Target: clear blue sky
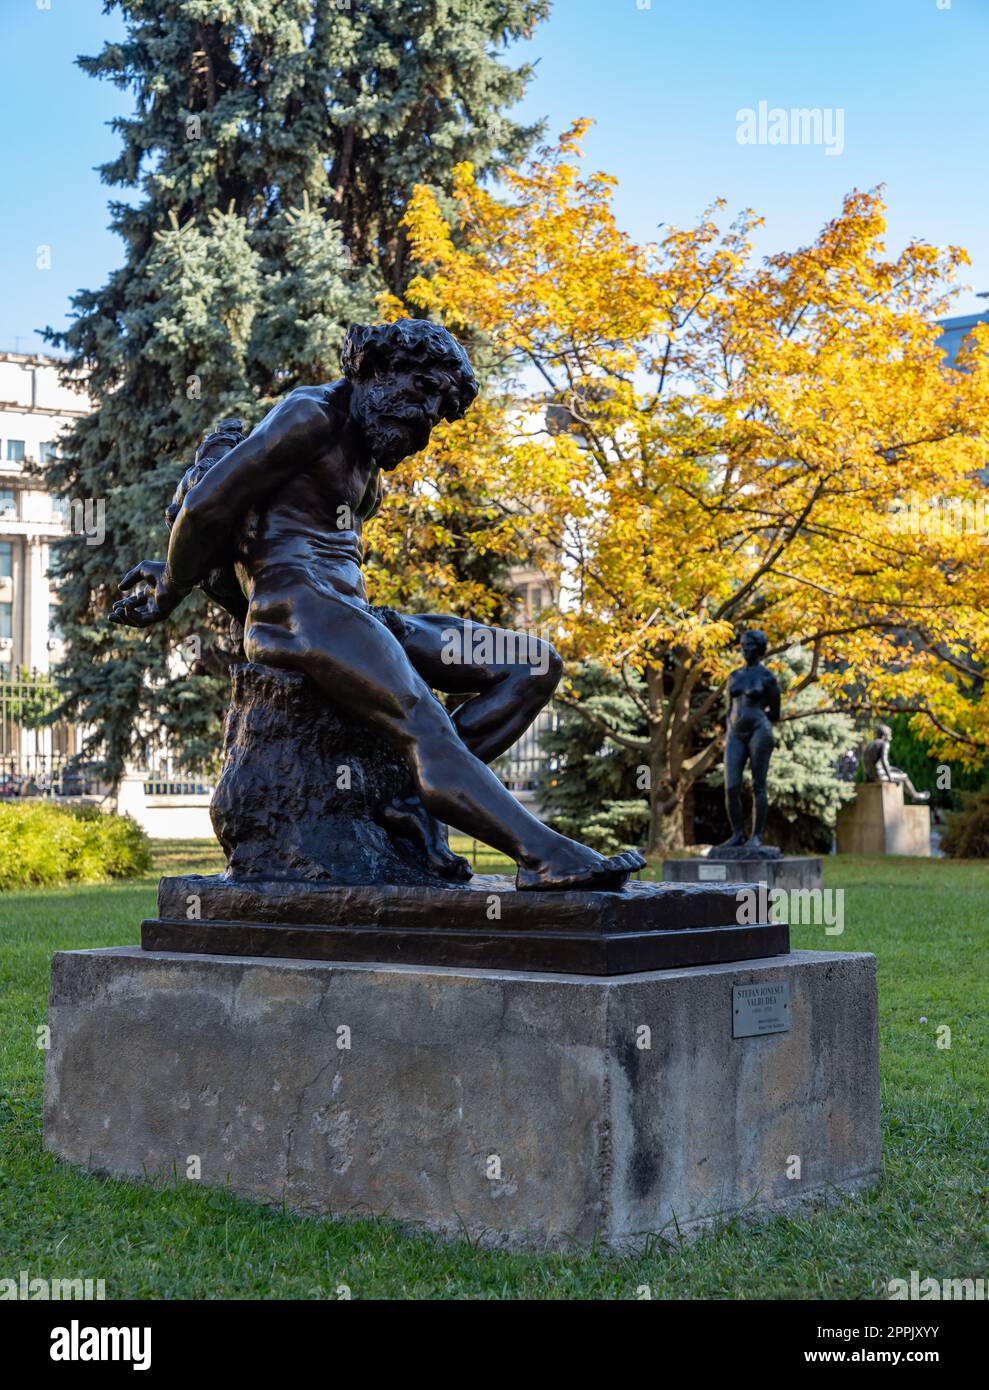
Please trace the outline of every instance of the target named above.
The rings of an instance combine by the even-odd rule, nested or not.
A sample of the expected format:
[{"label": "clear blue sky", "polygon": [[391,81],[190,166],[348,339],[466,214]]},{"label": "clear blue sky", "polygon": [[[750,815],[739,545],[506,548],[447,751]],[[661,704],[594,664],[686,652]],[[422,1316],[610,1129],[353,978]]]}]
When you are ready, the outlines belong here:
[{"label": "clear blue sky", "polygon": [[[913,237],[966,246],[974,262],[966,277],[975,290],[989,290],[989,227],[986,153],[989,143],[989,0],[912,0],[650,0],[556,0],[551,19],[525,48],[539,66],[522,108],[525,116],[545,116],[554,134],[580,114],[597,121],[586,145],[590,161],[619,177],[619,218],[631,233],[645,239],[662,222],[689,223],[714,196],[726,197],[731,210],[751,205],[767,219],[761,252],[805,243],[836,210],[846,189],[887,184],[892,249]],[[104,122],[130,110],[127,95],[81,74],[72,61],[121,31],[118,18],[105,16],[98,0],[0,1],[0,170],[5,197],[0,227],[0,349],[38,350],[34,328],[64,324],[73,290],[100,285],[120,258],[120,242],[106,231],[108,191],[92,169],[115,152],[116,141]],[[833,157],[821,146],[739,145],[735,113],[760,104],[843,110],[844,150]],[[51,269],[36,268],[37,246],[51,246]],[[968,293],[959,300],[958,313],[986,306]]]}]

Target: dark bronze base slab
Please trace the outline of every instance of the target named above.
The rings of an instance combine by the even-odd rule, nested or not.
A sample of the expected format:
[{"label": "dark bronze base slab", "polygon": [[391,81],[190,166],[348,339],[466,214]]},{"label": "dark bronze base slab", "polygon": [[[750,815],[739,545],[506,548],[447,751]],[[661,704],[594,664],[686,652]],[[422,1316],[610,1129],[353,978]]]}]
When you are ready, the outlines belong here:
[{"label": "dark bronze base slab", "polygon": [[230,882],[221,876],[162,879],[159,889],[159,917],[142,923],[142,946],[145,950],[596,975],[610,975],[765,958],[789,953],[789,928],[783,923],[737,925],[737,886],[631,883],[621,892],[519,893],[510,879],[478,876],[469,884],[439,890],[384,886],[350,887],[288,881]]},{"label": "dark bronze base slab", "polygon": [[784,924],[708,927],[623,933],[573,933],[542,931],[449,930],[441,926],[431,928],[341,927],[153,919],[142,922],[141,944],[144,950],[261,957],[296,958],[343,962],[401,964],[611,976],[644,971],[760,959],[789,953],[788,927]]}]

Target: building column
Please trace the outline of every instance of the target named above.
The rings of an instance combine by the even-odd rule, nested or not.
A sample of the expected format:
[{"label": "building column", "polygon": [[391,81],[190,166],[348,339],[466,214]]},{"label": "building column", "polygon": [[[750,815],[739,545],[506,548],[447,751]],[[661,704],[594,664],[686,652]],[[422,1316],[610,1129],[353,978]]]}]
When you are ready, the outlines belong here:
[{"label": "building column", "polygon": [[46,542],[28,538],[25,545],[24,564],[24,610],[23,663],[29,671],[47,672],[49,668],[48,640],[49,636],[49,587],[47,575],[48,547]]}]

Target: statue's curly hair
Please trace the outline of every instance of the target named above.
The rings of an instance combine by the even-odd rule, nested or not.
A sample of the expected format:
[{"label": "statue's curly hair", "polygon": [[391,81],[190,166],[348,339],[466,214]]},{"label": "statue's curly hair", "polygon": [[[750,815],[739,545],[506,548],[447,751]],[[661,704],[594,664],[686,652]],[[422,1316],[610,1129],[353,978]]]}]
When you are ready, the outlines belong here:
[{"label": "statue's curly hair", "polygon": [[455,338],[442,326],[420,319],[404,319],[388,324],[369,325],[351,324],[341,350],[341,366],[345,377],[352,381],[366,381],[382,371],[435,366],[450,372],[456,380],[459,411],[461,417],[477,395],[478,384],[467,355]]}]

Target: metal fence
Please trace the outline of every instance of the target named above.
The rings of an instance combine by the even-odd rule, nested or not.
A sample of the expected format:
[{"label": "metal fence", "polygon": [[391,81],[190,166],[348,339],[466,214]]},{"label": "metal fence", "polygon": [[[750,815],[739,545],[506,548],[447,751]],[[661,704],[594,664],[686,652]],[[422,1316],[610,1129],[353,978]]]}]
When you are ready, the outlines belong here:
[{"label": "metal fence", "polygon": [[[59,694],[53,679],[44,675],[0,679],[0,797],[31,796],[89,796],[105,794],[106,788],[75,752],[75,733],[66,722],[44,723],[58,704]],[[519,795],[533,794],[547,769],[548,759],[540,744],[543,733],[555,727],[556,717],[550,709],[542,713],[532,727],[496,763],[496,771],[506,786]],[[211,782],[176,772],[167,758],[155,759],[145,771],[145,794],[156,797],[202,795],[213,791]]]},{"label": "metal fence", "polygon": [[48,755],[16,754],[0,758],[0,798],[25,797],[49,797],[53,798],[103,796],[105,788],[98,778],[75,758],[62,755]]},{"label": "metal fence", "polygon": [[49,676],[22,674],[0,680],[0,797],[37,796],[55,797],[98,795],[101,789],[96,779],[74,752],[74,731],[64,721],[46,722],[58,705],[59,691]]},{"label": "metal fence", "polygon": [[144,782],[144,791],[147,796],[155,798],[200,796],[211,795],[214,789],[212,782],[201,780],[182,780],[169,775],[151,773]]},{"label": "metal fence", "polygon": [[497,763],[497,770],[504,784],[515,793],[530,793],[535,791],[549,767],[549,759],[541,744],[542,736],[556,727],[556,715],[551,710],[542,712],[535,722]]}]

